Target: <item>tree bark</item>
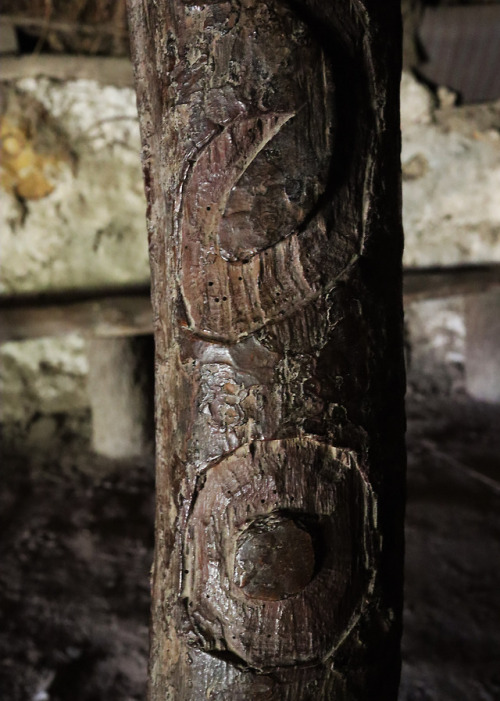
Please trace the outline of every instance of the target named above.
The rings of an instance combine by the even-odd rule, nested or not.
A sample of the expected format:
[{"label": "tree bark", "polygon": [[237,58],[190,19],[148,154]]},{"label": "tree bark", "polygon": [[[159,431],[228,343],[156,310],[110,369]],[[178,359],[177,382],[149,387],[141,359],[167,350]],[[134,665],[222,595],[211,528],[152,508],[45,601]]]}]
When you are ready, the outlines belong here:
[{"label": "tree bark", "polygon": [[289,0],[192,3],[188,0],[129,1],[129,11],[143,147],[143,165],[147,197],[156,351],[157,502],[149,698],[153,701],[210,699],[220,701],[395,700],[397,696],[401,621],[404,490],[404,460],[399,133],[400,2]]}]

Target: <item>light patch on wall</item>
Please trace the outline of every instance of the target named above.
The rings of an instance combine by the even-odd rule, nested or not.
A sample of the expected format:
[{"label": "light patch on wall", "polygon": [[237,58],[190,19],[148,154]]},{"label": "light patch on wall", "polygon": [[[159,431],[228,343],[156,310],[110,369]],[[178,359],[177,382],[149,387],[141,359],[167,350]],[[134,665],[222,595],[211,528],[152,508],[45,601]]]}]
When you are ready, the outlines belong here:
[{"label": "light patch on wall", "polygon": [[30,200],[37,200],[45,197],[53,192],[61,159],[59,155],[39,152],[36,148],[33,140],[28,131],[23,125],[14,123],[3,116],[0,120],[0,184],[3,189],[20,198]]}]

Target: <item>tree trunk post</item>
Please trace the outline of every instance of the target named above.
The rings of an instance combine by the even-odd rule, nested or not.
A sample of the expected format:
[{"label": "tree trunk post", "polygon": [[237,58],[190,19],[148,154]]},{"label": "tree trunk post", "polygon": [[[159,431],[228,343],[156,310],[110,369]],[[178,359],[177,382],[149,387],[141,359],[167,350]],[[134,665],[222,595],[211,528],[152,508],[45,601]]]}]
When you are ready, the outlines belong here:
[{"label": "tree trunk post", "polygon": [[400,14],[399,1],[240,0],[193,3],[188,0],[128,1],[143,147],[143,165],[147,198],[156,352],[157,500],[149,700],[154,701],[265,701],[396,701],[400,666],[404,491],[404,442],[399,135]]}]

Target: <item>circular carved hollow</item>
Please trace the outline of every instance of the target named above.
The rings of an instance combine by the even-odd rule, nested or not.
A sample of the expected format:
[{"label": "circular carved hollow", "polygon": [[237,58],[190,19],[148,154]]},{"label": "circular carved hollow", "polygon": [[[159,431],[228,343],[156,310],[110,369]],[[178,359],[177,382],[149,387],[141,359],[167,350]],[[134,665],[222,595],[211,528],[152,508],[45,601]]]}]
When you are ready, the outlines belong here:
[{"label": "circular carved hollow", "polygon": [[234,573],[234,581],[249,598],[261,600],[282,600],[303,590],[313,577],[315,566],[314,544],[312,535],[293,518],[278,512],[255,519],[237,539]]},{"label": "circular carved hollow", "polygon": [[191,620],[207,652],[228,651],[255,668],[317,663],[332,652],[351,630],[359,616],[372,580],[374,549],[372,538],[375,498],[354,454],[347,450],[334,448],[311,439],[302,438],[255,442],[240,448],[208,471],[190,512],[184,546],[185,574],[184,589]]}]

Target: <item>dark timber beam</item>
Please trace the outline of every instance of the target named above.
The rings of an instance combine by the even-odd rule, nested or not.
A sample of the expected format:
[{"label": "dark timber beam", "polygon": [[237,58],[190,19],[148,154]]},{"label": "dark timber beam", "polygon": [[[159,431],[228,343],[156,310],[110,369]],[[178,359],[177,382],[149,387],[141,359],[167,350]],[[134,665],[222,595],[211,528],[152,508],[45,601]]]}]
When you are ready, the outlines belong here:
[{"label": "dark timber beam", "polygon": [[80,333],[88,336],[115,337],[144,335],[152,333],[152,314],[149,287],[144,285],[114,289],[54,292],[42,295],[16,295],[9,297],[0,297],[0,343],[11,341],[19,341],[40,337],[60,336],[72,333]]},{"label": "dark timber beam", "polygon": [[[61,336],[70,333],[80,333],[87,336],[101,336],[114,337],[144,335],[153,333],[153,322],[149,286],[124,286],[113,290],[107,288],[100,290],[54,292],[43,295],[17,295],[0,297],[0,343],[8,341],[20,341],[32,338],[48,336]],[[404,302],[408,303],[453,296],[473,296],[500,288],[500,265],[493,265],[462,266],[446,268],[407,269],[404,274],[403,287]]]}]

